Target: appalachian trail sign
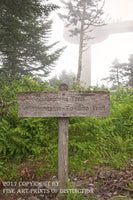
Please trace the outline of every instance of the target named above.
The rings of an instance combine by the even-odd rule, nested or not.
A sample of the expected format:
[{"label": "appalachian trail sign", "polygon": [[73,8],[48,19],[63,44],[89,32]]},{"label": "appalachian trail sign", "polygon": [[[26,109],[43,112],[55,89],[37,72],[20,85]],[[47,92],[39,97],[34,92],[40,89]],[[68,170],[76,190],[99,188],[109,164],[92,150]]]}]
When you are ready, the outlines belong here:
[{"label": "appalachian trail sign", "polygon": [[68,175],[68,133],[69,117],[90,117],[94,116],[99,117],[108,117],[110,114],[110,95],[108,91],[78,91],[80,92],[72,91],[68,91],[68,86],[65,84],[61,84],[58,92],[18,92],[18,116],[21,117],[58,117],[59,128],[58,151],[58,172],[59,188],[66,189],[67,185]]}]

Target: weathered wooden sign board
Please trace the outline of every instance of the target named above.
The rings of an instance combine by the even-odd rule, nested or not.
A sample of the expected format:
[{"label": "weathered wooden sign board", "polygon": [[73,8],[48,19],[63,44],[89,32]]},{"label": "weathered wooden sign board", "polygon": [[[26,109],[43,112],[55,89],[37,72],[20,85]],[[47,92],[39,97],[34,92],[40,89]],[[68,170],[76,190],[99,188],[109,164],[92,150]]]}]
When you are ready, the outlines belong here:
[{"label": "weathered wooden sign board", "polygon": [[103,116],[109,116],[110,112],[110,109],[109,92],[103,91],[92,92],[90,91],[85,92],[65,91],[61,91],[57,92],[22,92],[18,93],[18,116],[21,117],[77,117],[98,116],[96,117]]},{"label": "weathered wooden sign board", "polygon": [[58,151],[58,173],[59,187],[64,189],[67,187],[68,173],[68,133],[69,117],[88,117],[92,116],[103,117],[108,117],[110,114],[110,97],[109,92],[105,91],[96,91],[98,92],[90,91],[81,91],[83,92],[68,91],[68,86],[63,83],[60,87],[60,91],[56,92],[18,92],[18,117],[59,117],[59,128]]}]

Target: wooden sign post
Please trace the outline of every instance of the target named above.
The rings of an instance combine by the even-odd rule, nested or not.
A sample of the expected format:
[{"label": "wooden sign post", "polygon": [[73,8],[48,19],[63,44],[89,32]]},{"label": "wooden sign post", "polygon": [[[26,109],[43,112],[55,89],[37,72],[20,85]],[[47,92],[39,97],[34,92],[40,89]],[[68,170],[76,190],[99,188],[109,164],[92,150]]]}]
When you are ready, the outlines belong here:
[{"label": "wooden sign post", "polygon": [[[59,118],[58,119],[59,126],[58,137],[59,137],[58,140],[58,172],[59,188],[61,189],[65,189],[67,188],[68,174],[68,134],[69,118],[67,117],[61,117]],[[68,86],[64,84],[61,84],[59,88],[60,91],[63,91],[63,96],[65,96],[65,91],[68,91]]]},{"label": "wooden sign post", "polygon": [[55,92],[18,92],[18,117],[59,117],[59,128],[58,151],[58,172],[59,188],[66,189],[67,185],[68,175],[68,131],[69,117],[88,117],[93,116],[102,117],[106,117],[110,115],[110,96],[108,91],[83,91],[79,92],[73,91],[68,91],[68,85],[62,84],[59,89],[61,91]]}]

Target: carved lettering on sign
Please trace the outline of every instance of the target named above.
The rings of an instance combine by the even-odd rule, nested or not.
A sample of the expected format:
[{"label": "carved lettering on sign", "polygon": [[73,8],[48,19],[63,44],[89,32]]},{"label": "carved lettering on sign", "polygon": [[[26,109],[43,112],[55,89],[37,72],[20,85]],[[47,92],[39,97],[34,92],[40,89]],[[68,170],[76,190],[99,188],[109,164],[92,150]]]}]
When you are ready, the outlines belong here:
[{"label": "carved lettering on sign", "polygon": [[83,117],[92,116],[109,116],[110,112],[110,101],[109,92],[104,92],[100,91],[96,92],[85,91],[85,92],[64,91],[60,91],[58,92],[22,92],[18,93],[18,113],[19,117],[66,117],[79,116]]}]

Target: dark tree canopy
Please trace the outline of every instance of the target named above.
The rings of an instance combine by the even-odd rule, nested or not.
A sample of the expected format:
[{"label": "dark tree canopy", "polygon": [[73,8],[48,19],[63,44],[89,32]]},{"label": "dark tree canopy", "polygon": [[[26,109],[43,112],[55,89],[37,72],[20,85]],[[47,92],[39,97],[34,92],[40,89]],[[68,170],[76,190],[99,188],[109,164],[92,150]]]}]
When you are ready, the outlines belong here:
[{"label": "dark tree canopy", "polygon": [[49,73],[51,68],[55,62],[58,58],[62,50],[63,49],[58,49],[53,51],[53,46],[55,50],[56,43],[48,45],[49,38],[51,33],[51,22],[48,17],[52,10],[54,10],[58,7],[52,4],[48,4],[47,1],[35,0],[1,0],[0,3],[0,57],[1,61],[0,65],[0,73],[7,70],[9,72],[13,75],[17,74],[20,75],[33,74],[37,73],[45,76]]}]

